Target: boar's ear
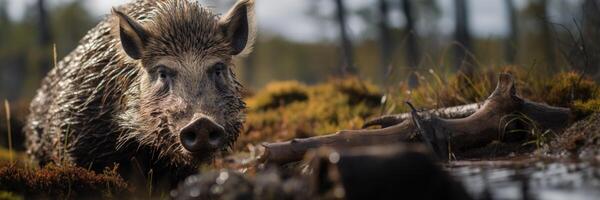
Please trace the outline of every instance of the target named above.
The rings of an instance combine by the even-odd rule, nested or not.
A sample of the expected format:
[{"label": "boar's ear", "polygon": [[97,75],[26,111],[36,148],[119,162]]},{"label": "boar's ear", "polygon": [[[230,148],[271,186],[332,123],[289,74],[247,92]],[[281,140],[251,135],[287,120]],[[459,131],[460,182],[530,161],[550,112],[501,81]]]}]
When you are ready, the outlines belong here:
[{"label": "boar's ear", "polygon": [[112,13],[118,18],[119,30],[119,34],[122,47],[128,56],[134,59],[141,59],[143,50],[147,41],[147,34],[143,27],[135,21],[120,11],[113,8]]},{"label": "boar's ear", "polygon": [[254,16],[254,0],[239,0],[228,12],[219,22],[219,26],[220,26],[226,38],[230,44],[232,50],[231,53],[233,55],[245,55],[251,52],[255,37],[256,33],[255,21]]}]

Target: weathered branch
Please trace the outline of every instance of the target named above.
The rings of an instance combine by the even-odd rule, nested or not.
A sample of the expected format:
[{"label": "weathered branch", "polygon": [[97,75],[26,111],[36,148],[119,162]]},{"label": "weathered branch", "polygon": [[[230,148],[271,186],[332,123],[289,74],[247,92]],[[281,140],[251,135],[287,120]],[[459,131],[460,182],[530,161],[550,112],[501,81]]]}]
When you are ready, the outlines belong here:
[{"label": "weathered branch", "polygon": [[415,131],[413,123],[409,121],[406,121],[395,126],[382,129],[370,130],[342,130],[334,134],[300,139],[294,139],[290,141],[277,143],[264,143],[265,151],[261,157],[261,161],[277,163],[281,164],[300,160],[308,149],[317,148],[323,146],[327,146],[335,148],[339,148],[355,146],[379,145],[392,144],[407,140],[411,137],[410,133]]},{"label": "weathered branch", "polygon": [[[440,117],[441,118],[451,119],[468,117],[470,115],[476,112],[485,102],[478,102],[480,103],[475,103],[457,106],[442,108],[428,110],[423,112]],[[395,125],[401,122],[411,118],[411,112],[398,114],[382,116],[374,119],[368,120],[363,126],[363,128],[366,128],[374,126],[380,126],[383,128]]]},{"label": "weathered branch", "polygon": [[442,160],[448,157],[448,143],[455,149],[464,149],[483,145],[500,138],[500,134],[510,120],[505,119],[511,114],[518,113],[531,119],[539,128],[556,130],[564,128],[570,120],[570,110],[566,108],[555,107],[530,101],[517,96],[513,78],[510,74],[501,73],[499,77],[496,89],[477,111],[465,118],[453,119],[443,119],[430,112],[413,112],[410,120],[406,120],[386,128],[371,130],[350,130],[340,131],[334,134],[301,139],[295,139],[290,141],[277,143],[264,143],[265,151],[261,158],[262,162],[283,163],[301,160],[306,150],[324,146],[328,146],[336,149],[359,146],[380,145],[409,141],[417,132],[421,134],[423,139]]}]

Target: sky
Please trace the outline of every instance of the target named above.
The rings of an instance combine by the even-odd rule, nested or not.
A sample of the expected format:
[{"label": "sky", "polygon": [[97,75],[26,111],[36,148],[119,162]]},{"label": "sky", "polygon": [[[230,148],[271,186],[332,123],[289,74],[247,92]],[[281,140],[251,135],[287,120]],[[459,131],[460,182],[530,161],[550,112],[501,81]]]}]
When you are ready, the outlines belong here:
[{"label": "sky", "polygon": [[[256,0],[256,16],[260,34],[278,35],[294,41],[305,42],[312,42],[337,38],[337,27],[332,21],[311,17],[310,10],[315,10],[319,13],[327,13],[332,14],[334,7],[333,0],[328,1],[324,0]],[[471,30],[476,37],[493,37],[506,35],[508,26],[504,0],[468,0]],[[436,0],[441,10],[440,20],[436,28],[444,34],[451,34],[454,26],[453,0]],[[111,7],[128,2],[128,0],[85,0],[85,6],[93,15],[99,18],[109,13]],[[9,14],[12,18],[17,19],[21,18],[25,9],[34,4],[36,0],[8,0]],[[358,40],[362,32],[369,31],[369,24],[356,15],[349,19],[348,25],[351,36]],[[346,0],[348,10],[356,9],[368,5],[376,5],[374,0]],[[203,4],[214,8],[218,13],[225,13],[228,5],[214,5],[214,2],[223,2],[223,0],[198,0]],[[399,27],[403,26],[404,22],[401,13],[397,11],[390,14],[391,25]],[[52,7],[62,3],[74,0],[47,0]],[[524,7],[527,0],[515,0],[518,9]],[[318,8],[310,7],[311,1],[317,1]]]}]

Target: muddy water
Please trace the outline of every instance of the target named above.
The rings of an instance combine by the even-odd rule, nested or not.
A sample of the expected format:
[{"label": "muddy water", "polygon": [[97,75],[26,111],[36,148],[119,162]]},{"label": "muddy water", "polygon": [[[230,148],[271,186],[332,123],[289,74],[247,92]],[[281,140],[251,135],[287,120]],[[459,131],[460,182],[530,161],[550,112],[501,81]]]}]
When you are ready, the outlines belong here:
[{"label": "muddy water", "polygon": [[577,161],[559,161],[528,159],[521,159],[519,160],[475,161],[459,161],[448,164],[446,168],[453,176],[462,181],[469,193],[476,199],[534,199],[567,200],[590,199],[600,200],[600,163]]}]

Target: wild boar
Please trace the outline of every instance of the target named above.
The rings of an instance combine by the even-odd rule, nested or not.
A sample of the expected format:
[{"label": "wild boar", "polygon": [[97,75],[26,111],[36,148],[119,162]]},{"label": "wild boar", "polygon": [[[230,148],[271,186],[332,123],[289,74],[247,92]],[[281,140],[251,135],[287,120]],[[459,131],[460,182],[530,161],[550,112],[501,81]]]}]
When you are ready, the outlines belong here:
[{"label": "wild boar", "polygon": [[174,173],[196,169],[198,164],[208,161],[221,151],[228,149],[236,139],[243,125],[245,104],[241,97],[242,87],[235,76],[233,59],[250,54],[255,37],[254,0],[240,0],[222,17],[197,3],[186,0],[138,0],[113,9],[112,13],[86,34],[75,49],[60,61],[43,80],[41,87],[32,101],[25,131],[28,154],[42,165],[49,163],[71,163],[98,171],[115,164],[131,166],[133,162],[145,171],[149,169],[167,169]]}]

